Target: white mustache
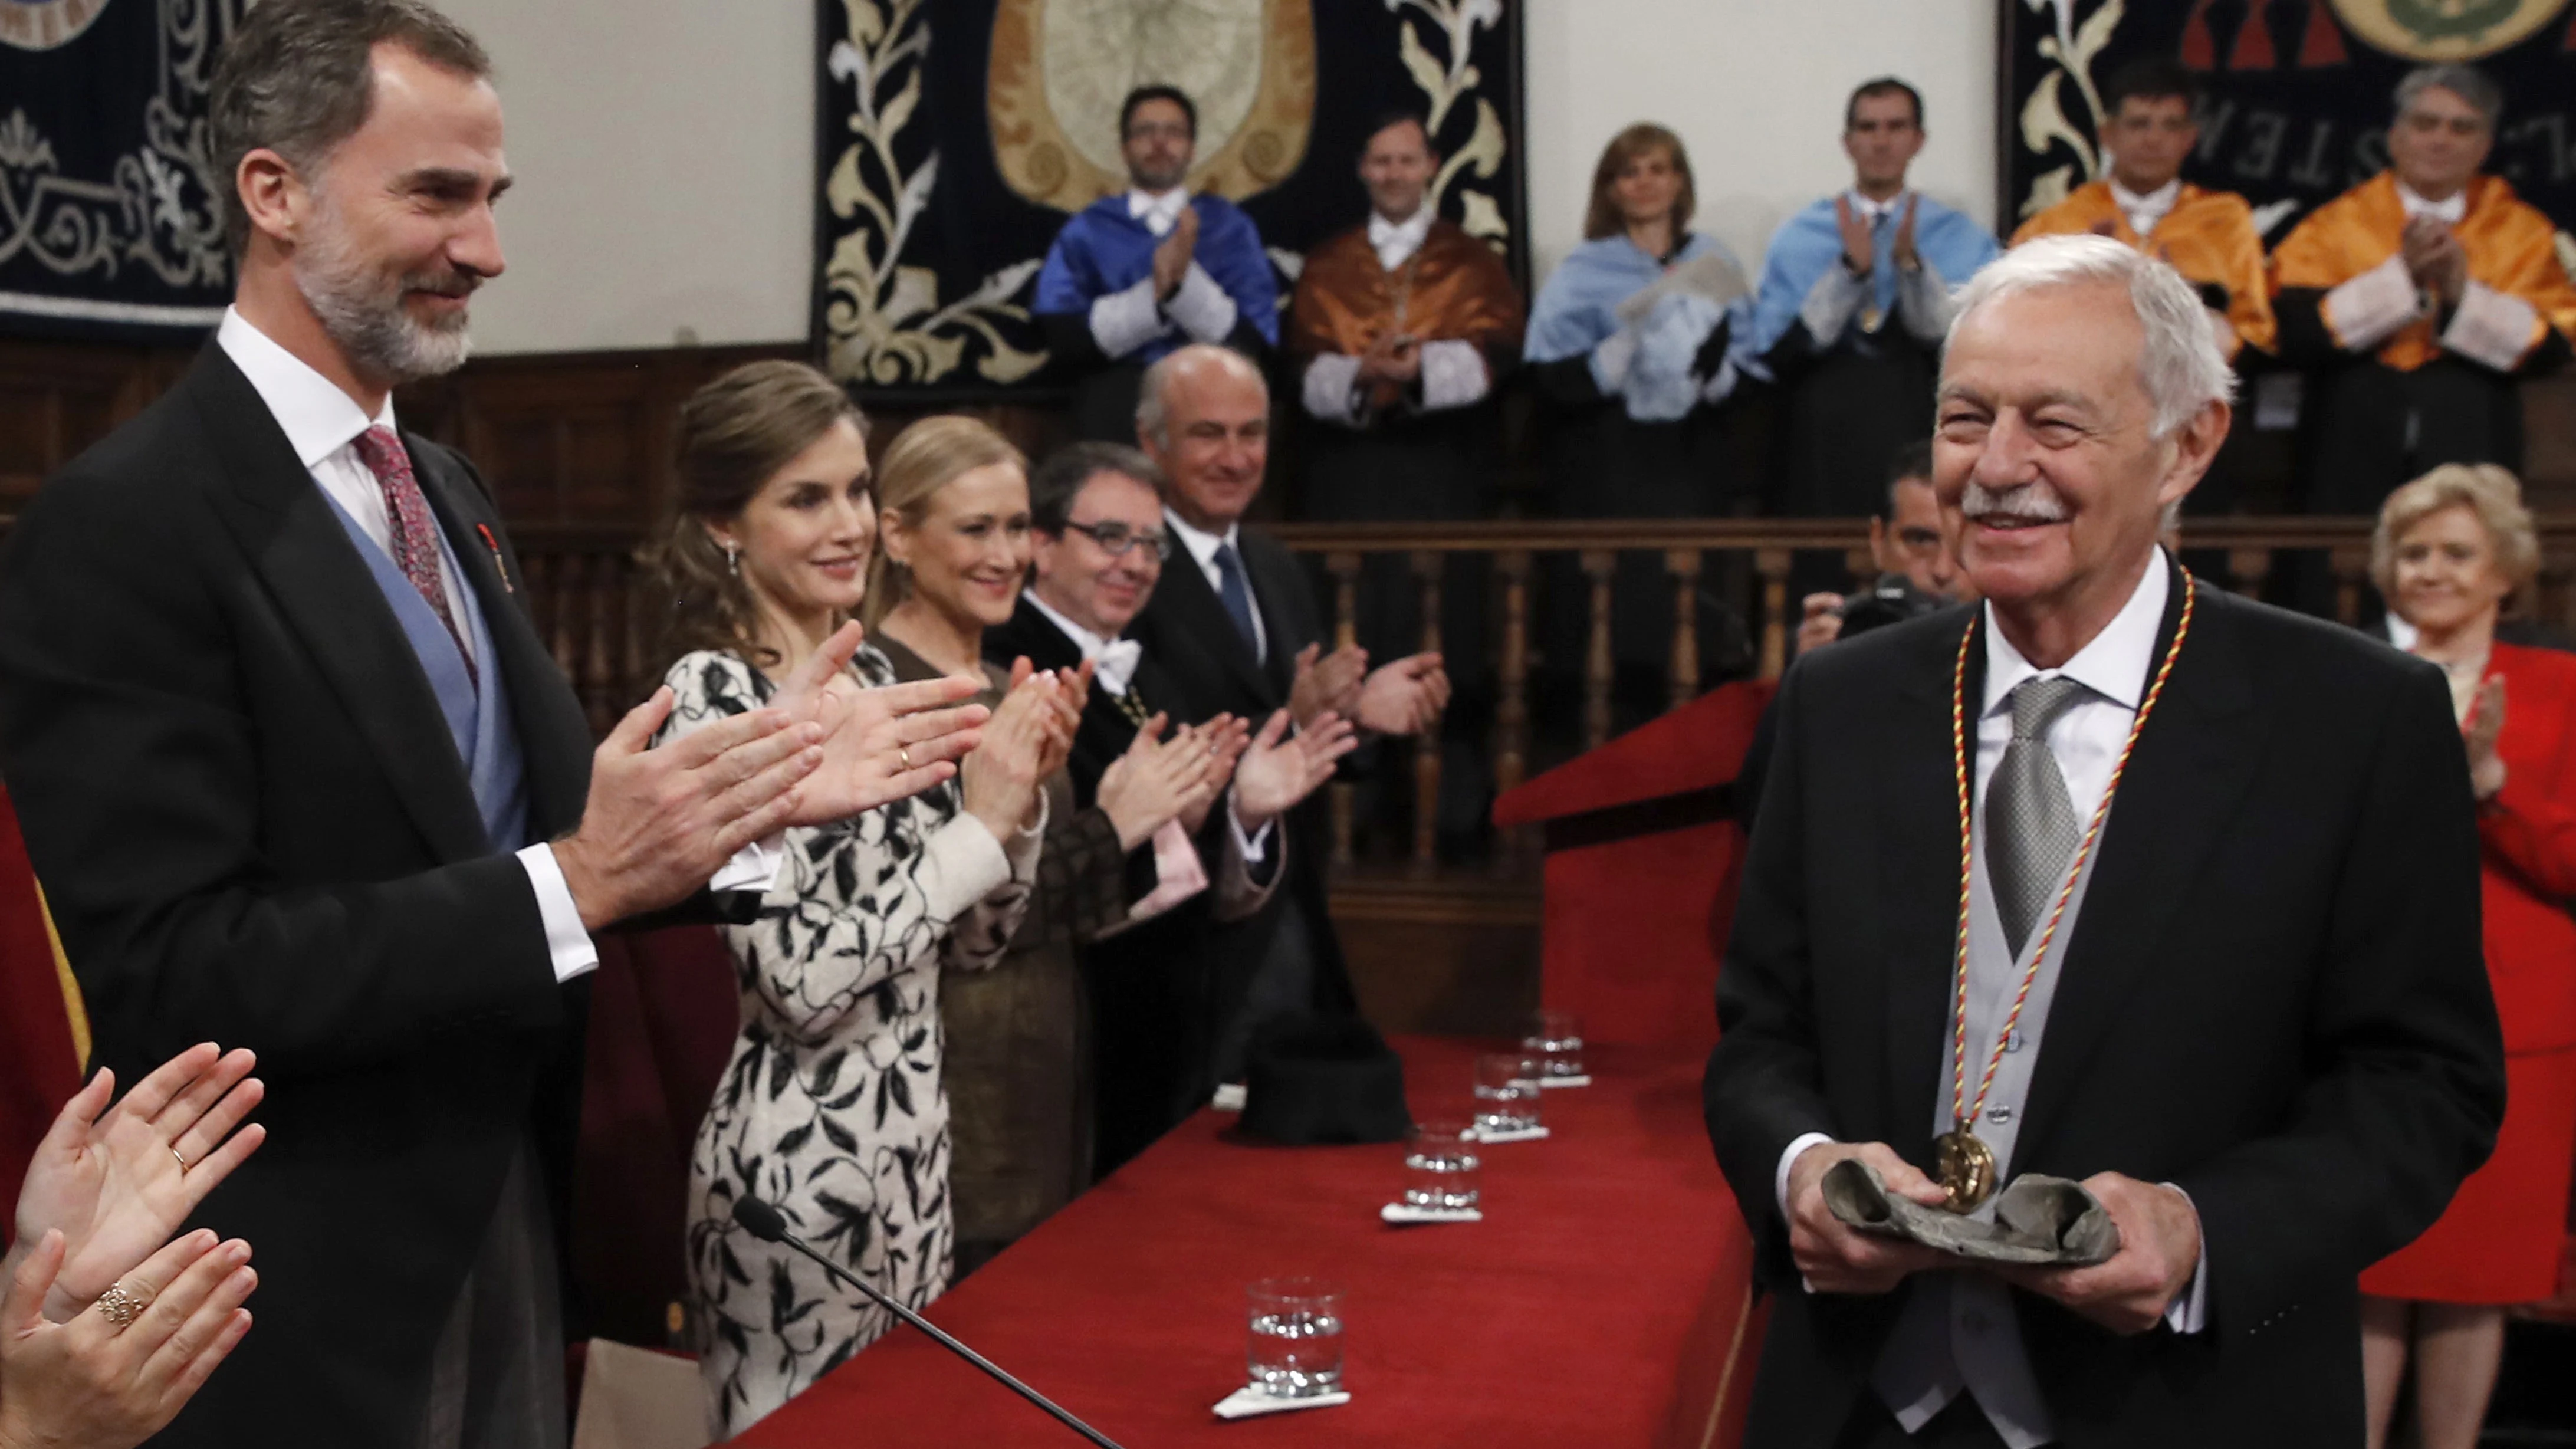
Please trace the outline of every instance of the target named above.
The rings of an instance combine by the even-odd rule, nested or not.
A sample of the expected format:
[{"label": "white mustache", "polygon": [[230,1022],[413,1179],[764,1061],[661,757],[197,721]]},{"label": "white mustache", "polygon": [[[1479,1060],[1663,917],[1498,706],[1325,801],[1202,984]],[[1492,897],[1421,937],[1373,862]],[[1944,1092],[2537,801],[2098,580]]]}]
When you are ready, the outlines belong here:
[{"label": "white mustache", "polygon": [[1991,490],[1971,479],[1960,504],[1962,515],[1972,520],[1995,516],[2035,522],[2059,522],[2069,518],[2071,511],[2061,497],[2045,482],[2036,481],[2002,490]]}]

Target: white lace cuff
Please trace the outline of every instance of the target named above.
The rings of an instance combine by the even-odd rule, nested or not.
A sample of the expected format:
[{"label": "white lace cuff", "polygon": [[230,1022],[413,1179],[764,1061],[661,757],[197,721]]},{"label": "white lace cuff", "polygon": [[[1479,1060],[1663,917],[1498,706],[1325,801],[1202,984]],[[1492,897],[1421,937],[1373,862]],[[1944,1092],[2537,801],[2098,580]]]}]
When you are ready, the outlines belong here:
[{"label": "white lace cuff", "polygon": [[1639,345],[1639,332],[1633,327],[1624,327],[1596,346],[1590,357],[1589,368],[1598,389],[1604,396],[1616,397],[1622,393]]},{"label": "white lace cuff", "polygon": [[2323,319],[2337,346],[2346,351],[2360,353],[2374,350],[2389,337],[2422,316],[2422,297],[2401,253],[2329,290],[2320,305]]},{"label": "white lace cuff", "polygon": [[1164,307],[1165,314],[1194,340],[1204,343],[1221,343],[1232,333],[1238,314],[1236,303],[1204,269],[1193,260],[1180,286]]},{"label": "white lace cuff", "polygon": [[1852,319],[1870,295],[1871,279],[1855,276],[1837,259],[1829,264],[1807,295],[1799,315],[1818,351],[1823,351],[1835,345]]},{"label": "white lace cuff", "polygon": [[2524,299],[2471,280],[2440,340],[2442,347],[2499,371],[2511,372],[2542,338],[2538,309]]},{"label": "white lace cuff", "polygon": [[1917,267],[1911,272],[1898,269],[1897,310],[1912,335],[1921,342],[1937,343],[1945,337],[1952,315],[1951,293],[1947,283],[1935,266],[1927,260],[1918,259]]},{"label": "white lace cuff", "polygon": [[1491,379],[1484,357],[1474,343],[1459,338],[1427,342],[1421,346],[1421,390],[1425,412],[1467,406],[1480,402],[1490,391]]},{"label": "white lace cuff", "polygon": [[1361,422],[1355,382],[1361,359],[1348,354],[1326,353],[1317,355],[1308,365],[1303,379],[1302,400],[1307,412],[1318,419],[1356,427]]}]

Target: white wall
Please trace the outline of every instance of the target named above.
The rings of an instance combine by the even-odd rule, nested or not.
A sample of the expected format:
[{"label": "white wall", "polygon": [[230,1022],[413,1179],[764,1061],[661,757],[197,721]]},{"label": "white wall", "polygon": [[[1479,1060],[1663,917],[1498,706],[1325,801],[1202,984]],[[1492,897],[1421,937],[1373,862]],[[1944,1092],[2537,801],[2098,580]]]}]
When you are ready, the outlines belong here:
[{"label": "white wall", "polygon": [[476,299],[477,350],[493,353],[669,346],[684,327],[708,345],[804,339],[809,329],[814,222],[814,8],[809,0],[761,0],[715,6],[700,0],[441,0],[442,8],[474,31],[494,57],[504,106],[507,156],[519,183],[498,211],[508,271]]},{"label": "white wall", "polygon": [[1592,169],[1607,139],[1630,122],[1653,119],[1675,129],[1691,153],[1699,205],[1693,228],[1717,235],[1754,269],[1777,224],[1851,178],[1839,143],[1847,93],[1862,80],[1893,73],[1915,85],[1925,97],[1928,142],[1910,173],[1919,189],[1991,225],[1994,208],[1996,6],[1989,0],[1525,0],[1530,220],[1536,248],[1534,274],[1542,278],[1580,239]]},{"label": "white wall", "polygon": [[[476,301],[476,341],[486,353],[667,346],[683,328],[707,345],[801,340],[808,334],[814,214],[814,10],[808,0],[763,0],[719,6],[688,0],[442,0],[494,53],[506,112],[508,156],[521,184],[501,209],[509,272]],[[1751,267],[1783,217],[1849,179],[1838,140],[1845,94],[1863,78],[1895,72],[1925,92],[1930,140],[1913,173],[1922,189],[1991,223],[1993,204],[1995,6],[1991,0],[1512,0],[1525,6],[1529,185],[1537,276],[1544,276],[1578,239],[1591,168],[1607,138],[1632,120],[1657,119],[1682,134],[1698,171],[1699,227],[1722,237]]]}]

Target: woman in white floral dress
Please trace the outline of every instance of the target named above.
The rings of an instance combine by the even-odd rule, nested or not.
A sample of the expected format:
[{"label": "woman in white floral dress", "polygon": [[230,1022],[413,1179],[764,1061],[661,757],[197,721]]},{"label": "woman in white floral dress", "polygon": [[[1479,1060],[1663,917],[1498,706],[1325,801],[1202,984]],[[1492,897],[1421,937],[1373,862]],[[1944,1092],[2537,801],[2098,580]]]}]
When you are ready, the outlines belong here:
[{"label": "woman in white floral dress", "polygon": [[[929,1303],[950,1276],[949,1138],[937,1006],[941,972],[985,968],[999,959],[1028,903],[1045,815],[1039,783],[1062,763],[1071,726],[1041,677],[1004,700],[954,781],[829,826],[785,832],[781,869],[750,923],[723,928],[742,984],[741,1032],[693,1150],[689,1269],[707,1329],[703,1367],[711,1428],[720,1438],[740,1432],[887,1330],[890,1316],[830,1281],[817,1265],[732,1227],[733,1202],[748,1194],[778,1205],[799,1237],[910,1306]],[[673,595],[672,641],[686,650],[665,676],[676,700],[664,737],[766,704],[780,679],[836,632],[860,600],[877,527],[860,417],[837,386],[800,363],[751,363],[702,388],[680,415],[680,510],[658,561]],[[858,685],[894,683],[883,657],[863,646],[852,666]]]}]

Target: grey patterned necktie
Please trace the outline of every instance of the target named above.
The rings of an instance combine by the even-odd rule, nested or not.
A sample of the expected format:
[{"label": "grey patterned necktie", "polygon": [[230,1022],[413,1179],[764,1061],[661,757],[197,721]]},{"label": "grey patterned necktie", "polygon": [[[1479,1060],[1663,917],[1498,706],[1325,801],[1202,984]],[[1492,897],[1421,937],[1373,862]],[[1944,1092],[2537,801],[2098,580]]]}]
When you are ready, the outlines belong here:
[{"label": "grey patterned necktie", "polygon": [[2012,735],[1989,784],[1986,848],[1996,903],[2009,949],[2018,960],[2027,937],[2062,886],[2067,865],[2080,840],[2080,829],[2061,770],[2045,739],[2051,726],[2089,691],[2080,682],[2064,677],[2027,679],[2012,691]]}]

